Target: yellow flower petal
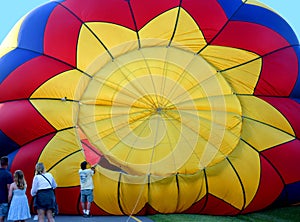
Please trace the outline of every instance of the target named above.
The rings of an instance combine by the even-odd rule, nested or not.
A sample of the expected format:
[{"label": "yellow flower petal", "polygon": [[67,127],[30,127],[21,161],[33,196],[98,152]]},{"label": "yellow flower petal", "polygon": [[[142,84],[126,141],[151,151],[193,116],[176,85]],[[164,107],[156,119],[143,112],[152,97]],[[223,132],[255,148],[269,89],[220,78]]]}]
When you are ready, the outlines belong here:
[{"label": "yellow flower petal", "polygon": [[[51,140],[43,150],[39,158],[39,162],[44,162],[46,170],[53,174],[57,183],[59,187],[70,187],[79,185],[78,172],[80,162],[84,161],[84,156],[77,138],[76,129],[64,130],[66,131],[57,132],[55,136]],[[66,179],[66,174],[67,176],[68,179]]]}]

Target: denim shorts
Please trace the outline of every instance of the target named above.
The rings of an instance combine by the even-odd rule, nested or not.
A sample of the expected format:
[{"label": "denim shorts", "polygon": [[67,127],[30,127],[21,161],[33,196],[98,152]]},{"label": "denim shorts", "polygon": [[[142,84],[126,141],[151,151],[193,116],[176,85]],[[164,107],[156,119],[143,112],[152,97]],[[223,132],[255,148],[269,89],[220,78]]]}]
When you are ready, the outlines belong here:
[{"label": "denim shorts", "polygon": [[1,203],[0,206],[0,218],[2,216],[6,217],[8,213],[8,203]]},{"label": "denim shorts", "polygon": [[93,194],[93,190],[91,189],[84,189],[86,190],[81,190],[81,202],[87,202],[92,203],[94,198]]}]

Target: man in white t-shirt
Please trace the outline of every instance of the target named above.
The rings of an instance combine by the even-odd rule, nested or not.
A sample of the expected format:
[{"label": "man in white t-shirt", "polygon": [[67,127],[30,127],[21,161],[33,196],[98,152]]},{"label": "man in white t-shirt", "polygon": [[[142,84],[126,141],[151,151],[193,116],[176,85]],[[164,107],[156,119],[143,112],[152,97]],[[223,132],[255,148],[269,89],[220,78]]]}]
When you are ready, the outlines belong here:
[{"label": "man in white t-shirt", "polygon": [[87,169],[88,162],[84,161],[81,164],[81,168],[79,171],[80,180],[81,190],[81,204],[83,211],[83,216],[85,217],[89,217],[90,215],[90,208],[94,198],[93,195],[93,189],[94,187],[93,182],[93,178],[92,178],[95,172],[95,168],[93,166],[91,169]]}]

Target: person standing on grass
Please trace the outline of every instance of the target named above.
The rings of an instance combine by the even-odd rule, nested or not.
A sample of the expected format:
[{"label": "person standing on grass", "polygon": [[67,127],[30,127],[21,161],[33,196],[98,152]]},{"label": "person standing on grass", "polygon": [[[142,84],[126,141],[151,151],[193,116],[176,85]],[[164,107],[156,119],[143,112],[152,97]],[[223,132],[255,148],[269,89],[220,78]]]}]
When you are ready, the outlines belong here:
[{"label": "person standing on grass", "polygon": [[94,198],[93,195],[93,191],[94,187],[93,182],[93,178],[92,178],[95,172],[95,168],[93,167],[90,168],[92,169],[87,169],[87,167],[88,163],[85,161],[83,161],[80,166],[81,166],[81,169],[79,169],[80,182],[81,204],[83,211],[83,215],[84,217],[88,217],[92,215],[90,214],[91,202],[92,204]]},{"label": "person standing on grass", "polygon": [[1,166],[0,167],[0,222],[4,222],[5,217],[7,216],[8,210],[8,194],[10,186],[13,182],[13,178],[11,173],[7,170],[8,166],[8,157],[6,156],[2,156],[0,162]]}]

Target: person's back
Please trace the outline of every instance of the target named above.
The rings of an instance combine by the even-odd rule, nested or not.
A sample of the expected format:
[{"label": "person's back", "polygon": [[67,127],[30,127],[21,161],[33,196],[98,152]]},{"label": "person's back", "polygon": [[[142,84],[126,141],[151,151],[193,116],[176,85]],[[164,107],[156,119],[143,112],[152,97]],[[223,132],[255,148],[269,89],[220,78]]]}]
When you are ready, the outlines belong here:
[{"label": "person's back", "polygon": [[93,187],[94,189],[93,180],[92,176],[93,177],[95,169],[94,168],[88,169],[87,168],[87,164],[89,164],[85,161],[84,160],[81,164],[81,169],[79,169],[80,184],[81,192],[81,204],[83,211],[83,216],[86,217],[90,216],[90,210],[91,204],[93,201]]},{"label": "person's back", "polygon": [[20,188],[16,189],[13,191],[13,194],[14,198],[23,198],[26,194],[26,189],[18,189]]},{"label": "person's back", "polygon": [[3,203],[8,203],[8,189],[7,185],[13,182],[12,181],[10,178],[12,178],[11,174],[6,169],[1,167],[0,170],[0,204]]},{"label": "person's back", "polygon": [[11,184],[10,187],[8,198],[10,205],[7,220],[12,221],[24,221],[30,218],[31,218],[29,205],[26,193],[27,186],[23,171],[21,170],[16,170],[14,173],[14,183]]},{"label": "person's back", "polygon": [[79,171],[80,179],[81,190],[89,189],[93,189],[94,188],[93,181],[92,177],[94,173],[94,171],[90,169],[83,169],[85,170],[80,169]]},{"label": "person's back", "polygon": [[6,157],[1,157],[1,161],[0,162],[1,166],[0,171],[0,222],[3,222],[5,217],[7,216],[8,208],[8,192],[10,184],[14,182],[13,181],[12,174],[7,170],[8,164],[8,158]]},{"label": "person's back", "polygon": [[34,208],[37,210],[38,214],[38,221],[44,221],[45,216],[47,217],[48,221],[49,222],[54,222],[55,220],[53,217],[53,213],[56,208],[56,201],[55,196],[53,191],[57,186],[56,182],[54,178],[51,173],[47,173],[44,165],[42,162],[38,162],[35,167],[35,171],[36,171],[35,175],[33,179],[32,185],[30,193],[34,198]]}]

